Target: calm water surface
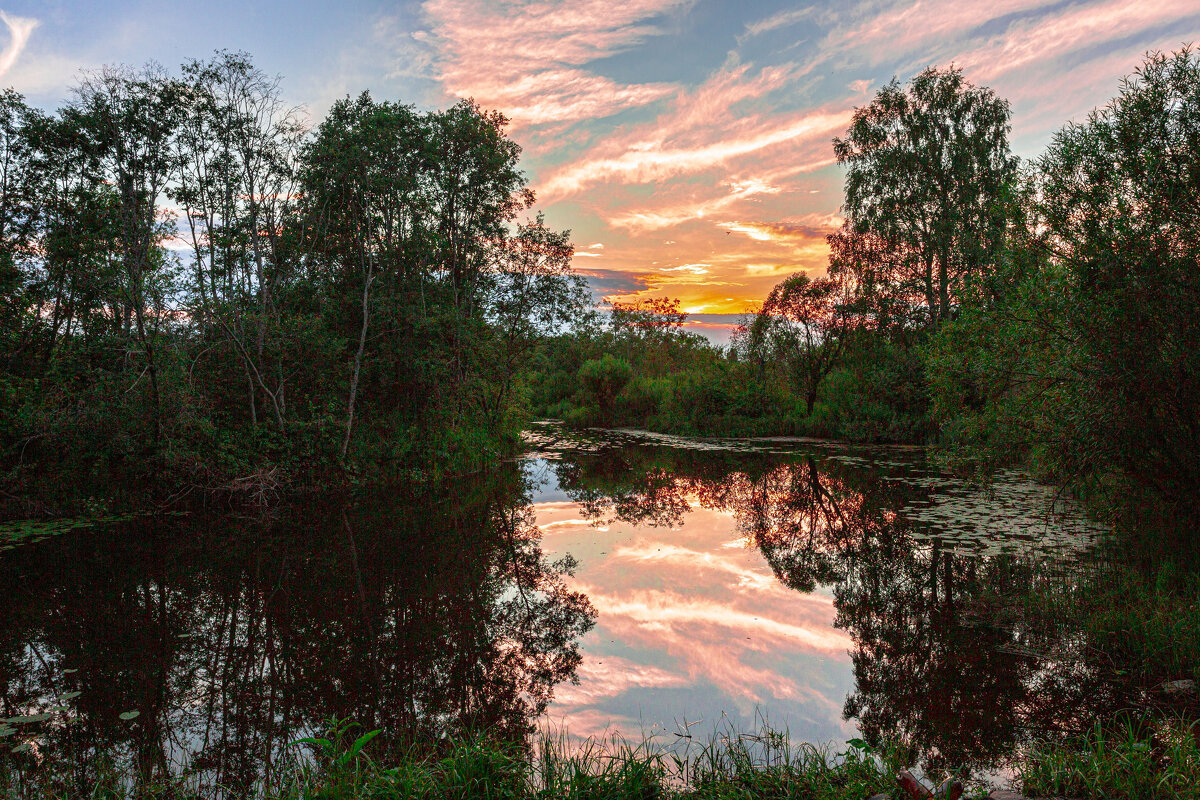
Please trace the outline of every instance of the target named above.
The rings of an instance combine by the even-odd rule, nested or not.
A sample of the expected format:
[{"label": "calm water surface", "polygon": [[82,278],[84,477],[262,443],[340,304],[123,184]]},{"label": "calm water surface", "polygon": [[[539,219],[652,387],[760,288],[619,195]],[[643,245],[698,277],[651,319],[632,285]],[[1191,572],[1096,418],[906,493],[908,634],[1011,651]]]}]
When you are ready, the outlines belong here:
[{"label": "calm water surface", "polygon": [[497,474],[408,493],[396,490],[343,501],[315,499],[255,517],[210,511],[174,517],[70,526],[5,525],[0,608],[1,757],[87,772],[102,751],[151,772],[189,770],[232,789],[271,778],[296,750],[288,745],[334,717],[382,728],[394,740],[484,729],[518,740],[547,725],[579,737],[615,732],[672,743],[681,735],[706,736],[723,721],[747,730],[764,718],[801,740],[841,743],[850,738],[900,737],[916,747],[919,763],[994,772],[1025,737],[1070,727],[1095,706],[1121,703],[1119,692],[1069,632],[1035,630],[1022,623],[1020,594],[1039,581],[1069,581],[1099,533],[1049,490],[1010,474],[986,491],[939,474],[916,448],[854,448],[788,440],[704,442],[630,432],[570,434],[551,424],[529,432],[529,453]]}]

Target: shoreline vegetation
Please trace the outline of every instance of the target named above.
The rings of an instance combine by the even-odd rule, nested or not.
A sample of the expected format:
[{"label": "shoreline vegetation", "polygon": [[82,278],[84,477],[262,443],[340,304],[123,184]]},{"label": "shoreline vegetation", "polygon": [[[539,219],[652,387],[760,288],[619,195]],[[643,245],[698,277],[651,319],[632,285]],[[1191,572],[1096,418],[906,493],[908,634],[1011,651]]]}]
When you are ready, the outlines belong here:
[{"label": "shoreline vegetation", "polygon": [[[918,777],[907,771],[903,746],[888,745],[876,750],[857,738],[840,747],[793,743],[787,733],[764,724],[750,733],[724,728],[701,742],[688,734],[683,747],[648,740],[633,743],[614,735],[573,742],[564,733],[543,735],[535,748],[479,736],[380,749],[381,730],[367,731],[347,721],[332,721],[329,730],[294,742],[289,753],[279,759],[262,785],[245,794],[220,795],[235,800],[574,800],[716,800],[784,798],[791,800],[920,800],[925,796],[1007,800],[1038,797],[1190,800],[1200,796],[1200,746],[1195,725],[1178,720],[1162,723],[1122,717],[1059,742],[1033,741],[1021,748],[1012,765],[1012,789],[995,789],[979,779],[965,783],[951,773]],[[185,768],[169,780],[146,778],[114,758],[95,775],[0,772],[0,794],[14,798],[199,799],[219,790]]]},{"label": "shoreline vegetation", "polygon": [[1017,464],[1090,500],[1101,518],[1138,508],[1134,524],[1188,530],[1199,518],[1200,337],[1194,173],[1200,56],[1186,46],[1175,54],[1151,53],[1108,105],[1060,131],[1040,157],[1023,162],[1010,153],[1010,104],[953,68],[933,68],[881,88],[832,146],[846,176],[842,226],[830,234],[827,276],[786,276],[746,318],[723,348],[686,329],[688,315],[672,297],[613,302],[605,314],[592,309],[584,278],[572,270],[570,234],[545,225],[501,115],[466,102],[431,113],[364,95],[342,99],[309,131],[281,101],[280,79],[262,73],[246,54],[222,52],[178,69],[115,67],[84,75],[71,102],[52,115],[32,108],[12,90],[0,96],[0,155],[8,166],[0,200],[0,345],[0,515],[11,519],[159,508],[196,496],[254,505],[295,490],[417,480],[482,471],[520,449],[520,431],[534,418],[557,417],[572,426],[631,427],[692,436],[806,435],[842,441],[926,444],[951,468],[979,473]]},{"label": "shoreline vegetation", "polygon": [[[576,426],[633,427],[696,436],[812,435],[848,441],[926,443],[950,467],[982,476],[1014,463],[1081,496],[1096,516],[1112,523],[1115,567],[1069,594],[1031,592],[1028,611],[1070,619],[1123,670],[1151,683],[1200,680],[1200,558],[1195,557],[1200,494],[1200,56],[1190,48],[1149,55],[1108,106],[1060,130],[1041,157],[1022,163],[1009,151],[1010,105],[949,67],[883,86],[832,147],[846,174],[844,224],[831,234],[827,277],[787,276],[739,327],[729,347],[716,347],[686,329],[687,313],[670,297],[614,303],[604,316],[592,310],[583,279],[572,271],[569,232],[551,230],[539,214],[502,115],[466,102],[431,113],[364,95],[339,101],[311,132],[283,102],[278,83],[241,54],[221,53],[169,73],[157,67],[109,68],[83,76],[71,103],[48,115],[10,90],[0,95],[0,389],[0,517],[15,519],[110,514],[195,501],[258,505],[298,489],[419,481],[481,470],[516,451],[528,420],[549,415]],[[672,784],[663,759],[634,744],[615,754],[563,755],[539,762],[482,739],[378,757],[370,739],[312,741],[314,763],[269,797],[722,798],[903,796],[874,754],[854,745],[839,759],[755,735],[792,755],[761,761],[734,736]],[[1195,698],[1173,713],[1071,722],[1074,732],[1023,751],[1016,769],[1030,792],[1098,797],[1200,797]],[[129,775],[90,776],[92,791],[4,767],[0,775],[7,796],[188,796],[186,786],[126,792]]]}]

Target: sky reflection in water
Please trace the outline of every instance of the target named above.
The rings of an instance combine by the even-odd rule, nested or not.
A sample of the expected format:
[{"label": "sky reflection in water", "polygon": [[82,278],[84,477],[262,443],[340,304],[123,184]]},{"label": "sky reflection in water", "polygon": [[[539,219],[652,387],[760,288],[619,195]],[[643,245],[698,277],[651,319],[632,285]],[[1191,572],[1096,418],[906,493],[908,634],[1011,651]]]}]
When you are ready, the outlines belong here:
[{"label": "sky reflection in water", "polygon": [[569,585],[587,594],[598,613],[597,626],[582,638],[583,660],[578,669],[580,685],[560,685],[547,716],[577,736],[600,735],[613,730],[626,734],[683,732],[689,723],[705,736],[724,715],[748,730],[760,713],[804,740],[843,741],[856,733],[856,725],[842,719],[842,703],[854,684],[849,654],[850,638],[834,627],[835,609],[828,589],[802,595],[781,584],[753,543],[739,532],[732,512],[701,507],[693,494],[682,527],[587,519],[579,504],[564,498],[548,462],[537,460],[530,465],[531,475],[545,481],[533,499],[546,553],[570,553],[580,563]]},{"label": "sky reflection in water", "polygon": [[577,738],[614,732],[672,745],[681,731],[705,740],[724,719],[743,731],[766,719],[798,740],[840,744],[856,734],[873,743],[896,737],[912,744],[919,764],[994,771],[1028,735],[1068,729],[1100,708],[1125,702],[1078,632],[1036,629],[1010,612],[1030,586],[1066,580],[1097,533],[1067,506],[1047,515],[1051,493],[1014,474],[987,491],[942,476],[918,450],[855,448],[799,441],[711,442],[629,433],[573,434],[543,425],[530,434],[534,454],[485,477],[284,505],[251,518],[198,510],[186,516],[72,524],[1,526],[0,706],[14,727],[0,760],[20,762],[10,745],[35,742],[42,772],[119,758],[157,770],[195,769],[211,785],[244,789],[269,780],[298,751],[289,744],[337,717],[384,729],[376,750],[414,739],[431,743],[479,729],[520,742],[547,724]]}]

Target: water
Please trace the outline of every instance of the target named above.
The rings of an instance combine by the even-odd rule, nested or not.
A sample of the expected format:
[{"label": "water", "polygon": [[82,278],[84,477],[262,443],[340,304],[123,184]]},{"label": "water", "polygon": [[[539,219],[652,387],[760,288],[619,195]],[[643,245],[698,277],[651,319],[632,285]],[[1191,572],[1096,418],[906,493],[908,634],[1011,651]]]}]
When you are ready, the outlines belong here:
[{"label": "water", "polygon": [[569,434],[554,426],[536,426],[528,435],[530,453],[496,474],[419,490],[388,490],[345,501],[317,497],[256,516],[204,511],[166,518],[111,519],[92,525],[6,526],[9,547],[0,554],[0,703],[0,748],[63,770],[93,769],[101,752],[151,771],[192,770],[206,783],[235,788],[270,779],[298,750],[288,745],[337,717],[384,729],[393,741],[486,729],[517,740],[547,726],[581,737],[614,732],[667,744],[707,735],[722,722],[749,729],[764,718],[796,739],[823,742],[900,737],[916,749],[919,763],[994,774],[1027,737],[1072,726],[1088,707],[1120,700],[1071,633],[1039,631],[1024,623],[1018,599],[1036,581],[1068,580],[1100,533],[1060,497],[1014,473],[987,491],[939,474],[916,448],[848,448],[798,440],[701,442],[629,432]]}]

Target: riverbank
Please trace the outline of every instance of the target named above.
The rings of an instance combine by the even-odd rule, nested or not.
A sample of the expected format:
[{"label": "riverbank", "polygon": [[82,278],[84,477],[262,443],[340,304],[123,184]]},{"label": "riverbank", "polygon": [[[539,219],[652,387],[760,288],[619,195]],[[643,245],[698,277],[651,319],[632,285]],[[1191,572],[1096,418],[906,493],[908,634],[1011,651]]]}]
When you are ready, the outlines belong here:
[{"label": "riverbank", "polygon": [[[431,747],[412,746],[375,757],[380,732],[342,724],[319,736],[299,740],[265,780],[243,793],[206,781],[202,773],[157,778],[114,767],[86,777],[9,769],[0,774],[0,798],[85,798],[181,800],[204,797],[243,798],[258,800],[393,800],[482,798],[498,800],[763,800],[782,798],[805,800],[920,800],[934,783],[906,772],[903,748],[872,749],[855,739],[841,749],[791,743],[786,734],[770,730],[714,736],[708,742],[670,751],[653,742],[630,743],[616,738],[569,743],[566,737],[544,738],[537,749],[485,739],[462,739]],[[1037,743],[1024,750],[1013,768],[1017,776],[1011,788],[996,789],[977,782],[956,795],[954,775],[946,777],[937,796],[1020,800],[1033,797],[1191,800],[1200,796],[1200,751],[1194,725],[1142,726],[1123,719],[1058,744]],[[23,758],[36,760],[36,751],[24,747]]]}]

